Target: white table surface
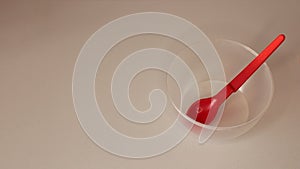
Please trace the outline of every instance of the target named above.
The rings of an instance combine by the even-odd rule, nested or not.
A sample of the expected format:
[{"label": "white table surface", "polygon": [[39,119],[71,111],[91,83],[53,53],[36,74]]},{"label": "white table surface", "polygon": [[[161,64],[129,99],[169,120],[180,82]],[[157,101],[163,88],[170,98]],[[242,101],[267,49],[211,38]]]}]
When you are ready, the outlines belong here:
[{"label": "white table surface", "polygon": [[[152,168],[203,168],[207,169],[226,168],[254,168],[263,169],[300,168],[300,103],[300,54],[299,42],[300,18],[300,2],[295,0],[279,1],[256,0],[252,1],[182,1],[148,1],[144,0],[84,1],[7,1],[0,1],[0,75],[1,79],[0,88],[0,168],[6,169],[19,168],[28,169],[37,168],[46,169],[63,168],[67,169],[84,168],[127,169]],[[246,134],[227,143],[198,145],[194,137],[189,136],[179,145],[165,154],[151,158],[138,160],[119,157],[106,152],[93,143],[82,130],[77,120],[72,101],[72,77],[74,65],[80,49],[91,34],[109,21],[128,14],[146,11],[154,11],[171,13],[187,19],[196,25],[206,33],[210,39],[225,38],[242,42],[259,51],[272,39],[279,33],[285,33],[287,37],[285,44],[267,62],[273,74],[275,89],[274,97],[271,105],[259,123]]]}]

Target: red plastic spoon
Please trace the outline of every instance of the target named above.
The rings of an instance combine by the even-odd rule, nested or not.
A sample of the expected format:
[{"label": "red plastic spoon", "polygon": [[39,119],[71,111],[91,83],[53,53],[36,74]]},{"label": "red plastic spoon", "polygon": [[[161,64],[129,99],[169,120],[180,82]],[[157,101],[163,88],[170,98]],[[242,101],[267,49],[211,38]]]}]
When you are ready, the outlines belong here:
[{"label": "red plastic spoon", "polygon": [[251,76],[266,60],[280,45],[285,39],[285,35],[281,34],[271,42],[259,55],[240,72],[234,79],[215,95],[215,96],[198,100],[191,105],[187,112],[187,115],[192,118],[198,122],[205,124],[209,124],[214,119],[216,114],[217,114],[219,108],[223,103],[230,95],[238,90]]}]

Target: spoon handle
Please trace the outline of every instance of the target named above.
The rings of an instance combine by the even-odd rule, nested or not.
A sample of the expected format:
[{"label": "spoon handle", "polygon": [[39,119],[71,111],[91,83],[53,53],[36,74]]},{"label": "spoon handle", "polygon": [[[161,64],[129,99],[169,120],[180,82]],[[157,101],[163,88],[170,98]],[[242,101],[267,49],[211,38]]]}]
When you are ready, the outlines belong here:
[{"label": "spoon handle", "polygon": [[251,62],[226,86],[219,92],[223,92],[226,91],[226,97],[225,99],[229,97],[232,93],[237,91],[251,76],[269,57],[282,43],[285,39],[285,35],[281,34],[280,34],[258,55],[255,59]]}]

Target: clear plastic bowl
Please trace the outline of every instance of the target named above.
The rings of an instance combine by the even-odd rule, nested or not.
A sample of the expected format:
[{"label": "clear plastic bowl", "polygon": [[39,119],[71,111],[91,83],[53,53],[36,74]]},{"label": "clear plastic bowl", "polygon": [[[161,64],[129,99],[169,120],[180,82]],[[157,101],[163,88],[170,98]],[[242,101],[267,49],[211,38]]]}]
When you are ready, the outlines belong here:
[{"label": "clear plastic bowl", "polygon": [[[266,63],[264,63],[242,87],[235,93],[229,97],[225,104],[225,108],[220,122],[217,127],[212,126],[199,123],[191,119],[186,120],[186,123],[191,123],[195,124],[191,132],[198,135],[203,129],[208,130],[214,130],[214,133],[208,141],[223,141],[235,138],[249,131],[261,118],[266,110],[269,106],[273,96],[273,90],[274,90],[271,72]],[[200,98],[207,98],[215,94],[210,92],[211,84],[212,82],[216,88],[221,89],[247,65],[258,55],[256,52],[247,46],[235,41],[221,39],[216,41],[214,44],[222,61],[227,81],[227,82],[215,80],[210,80],[205,72],[205,68],[200,64],[190,67],[195,74],[202,74],[197,77],[198,85],[200,93]],[[174,105],[176,105],[174,98],[178,97],[171,91],[174,91],[174,87],[170,82],[170,77],[167,77],[167,82],[169,97],[174,101]],[[182,54],[181,57],[189,57]]]}]

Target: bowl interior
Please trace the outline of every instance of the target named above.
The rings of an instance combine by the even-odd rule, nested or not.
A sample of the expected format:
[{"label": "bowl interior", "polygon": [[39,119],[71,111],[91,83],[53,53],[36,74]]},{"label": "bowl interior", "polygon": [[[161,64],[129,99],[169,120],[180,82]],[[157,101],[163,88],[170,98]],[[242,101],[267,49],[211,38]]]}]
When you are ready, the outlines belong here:
[{"label": "bowl interior", "polygon": [[[224,112],[216,130],[225,130],[243,126],[250,123],[254,124],[259,120],[270,103],[273,95],[273,85],[271,73],[267,65],[263,64],[252,76],[238,91],[228,98],[225,104]],[[196,76],[200,93],[200,99],[214,95],[215,93],[211,91],[211,85],[214,84],[214,92],[216,87],[220,89],[222,88],[232,79],[247,65],[258,55],[254,50],[240,43],[229,40],[220,39],[214,43],[223,65],[226,78],[226,82],[215,79],[210,79],[203,64],[190,67]],[[168,94],[176,107],[178,104],[178,95],[172,91],[177,87],[172,82],[171,77],[167,76],[167,80]],[[211,128],[210,126],[194,122],[193,123],[201,127]],[[180,57],[187,57],[183,51]]]}]

